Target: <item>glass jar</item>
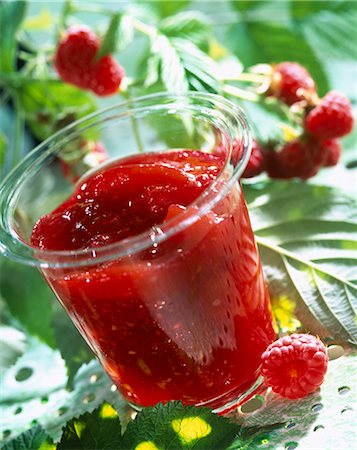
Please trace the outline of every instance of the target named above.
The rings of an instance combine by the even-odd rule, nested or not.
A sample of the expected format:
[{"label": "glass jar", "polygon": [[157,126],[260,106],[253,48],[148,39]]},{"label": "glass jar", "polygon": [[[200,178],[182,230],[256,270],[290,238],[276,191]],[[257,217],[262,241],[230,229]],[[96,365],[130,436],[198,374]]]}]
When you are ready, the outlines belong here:
[{"label": "glass jar", "polygon": [[[186,95],[157,94],[132,100],[93,114],[65,128],[33,150],[2,184],[0,191],[0,249],[3,254],[18,261],[38,268],[80,332],[126,399],[134,406],[141,407],[171,400],[181,400],[186,404],[211,407],[217,412],[227,411],[247,399],[259,386],[260,355],[275,338],[268,294],[239,179],[249,158],[251,139],[248,124],[242,111],[232,103],[218,96],[200,93],[190,93]],[[191,150],[220,154],[224,160],[223,168],[212,184],[193,203],[170,219],[139,234],[108,245],[72,251],[49,251],[33,247],[29,244],[34,224],[39,218],[52,211],[74,192],[75,187],[63,169],[63,159],[76,152],[82,140],[100,139],[110,153],[109,164],[122,157],[142,152],[159,152],[182,148],[189,159]],[[75,167],[77,178],[89,176],[81,159]]]}]

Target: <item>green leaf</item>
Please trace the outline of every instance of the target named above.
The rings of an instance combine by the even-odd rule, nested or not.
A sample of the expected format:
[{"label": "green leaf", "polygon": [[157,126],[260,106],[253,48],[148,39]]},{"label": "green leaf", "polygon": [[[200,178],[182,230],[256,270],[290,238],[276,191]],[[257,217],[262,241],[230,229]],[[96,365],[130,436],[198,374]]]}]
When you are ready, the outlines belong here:
[{"label": "green leaf", "polygon": [[15,68],[16,37],[16,33],[24,18],[26,9],[26,1],[5,1],[0,3],[0,52],[1,56],[0,61],[0,72],[12,72]]},{"label": "green leaf", "polygon": [[355,31],[357,28],[357,12],[356,3],[351,1],[308,2],[304,1],[295,1],[291,3],[291,13],[294,20],[295,29],[301,36],[309,41],[321,59],[330,58],[335,58],[342,61],[346,59],[357,60],[357,47],[354,41]]},{"label": "green leaf", "polygon": [[199,46],[203,44],[207,44],[212,29],[212,25],[208,17],[197,11],[185,11],[169,17],[163,20],[159,23],[159,31],[169,37],[177,37],[187,39]]},{"label": "green leaf", "polygon": [[134,8],[136,13],[141,11],[141,17],[148,18],[162,19],[169,16],[173,15],[186,8],[191,2],[191,0],[172,0],[168,1],[146,0],[136,0],[134,3]]},{"label": "green leaf", "polygon": [[126,14],[122,14],[121,17],[119,26],[118,43],[118,50],[121,51],[129,45],[132,41],[134,37],[134,29],[131,16]]},{"label": "green leaf", "polygon": [[[267,450],[285,450],[289,442],[298,443],[297,448],[306,449],[346,449],[354,447],[357,437],[355,410],[355,400],[357,393],[357,386],[355,379],[356,355],[346,355],[330,362],[325,380],[317,392],[296,401],[285,399],[270,391],[265,396],[263,406],[252,414],[248,414],[243,417],[242,434],[246,435],[245,430],[255,429],[259,432],[248,442],[247,450],[263,448]],[[236,450],[241,449],[241,442],[239,440],[237,445],[233,444],[229,450]],[[273,426],[278,422],[284,425],[279,427]]]},{"label": "green leaf", "polygon": [[111,405],[104,403],[90,414],[86,413],[77,418],[70,421],[64,429],[61,440],[57,447],[57,450],[77,450],[81,449],[94,450],[110,450],[120,448],[121,438],[121,432],[120,421],[117,413]]},{"label": "green leaf", "polygon": [[24,334],[20,331],[12,327],[0,325],[0,373],[6,369],[12,366],[16,361],[24,352],[26,348],[26,338]]},{"label": "green leaf", "polygon": [[64,359],[66,365],[68,378],[68,385],[72,386],[74,377],[80,367],[94,358],[94,355],[65,312],[61,309],[56,312],[53,319],[53,327],[55,338],[56,347],[60,350],[62,358]]},{"label": "green leaf", "polygon": [[25,432],[20,435],[15,439],[10,441],[1,448],[1,450],[52,450],[56,449],[51,440],[47,434],[41,426],[36,426]]},{"label": "green leaf", "polygon": [[52,316],[52,304],[54,297],[52,293],[37,270],[31,267],[21,265],[5,258],[1,257],[2,261],[0,279],[0,295],[4,300],[10,312],[30,334],[37,336],[44,342],[52,346],[54,343],[53,331],[51,326]]},{"label": "green leaf", "polygon": [[119,25],[121,21],[121,14],[117,13],[112,16],[107,30],[105,34],[102,39],[100,47],[96,55],[96,59],[98,60],[102,57],[111,53],[115,53],[117,45],[119,38]]},{"label": "green leaf", "polygon": [[239,12],[246,13],[244,12],[250,11],[258,7],[264,6],[264,4],[268,1],[266,0],[231,0],[230,3],[233,8],[234,9]]},{"label": "green leaf", "polygon": [[169,92],[182,93],[188,91],[188,83],[184,67],[181,59],[171,40],[161,34],[154,37],[152,40],[151,52],[160,60],[160,76],[164,85]]},{"label": "green leaf", "polygon": [[123,436],[122,448],[129,450],[144,448],[146,443],[148,449],[168,449],[172,450],[179,449],[224,449],[233,441],[240,429],[240,426],[231,422],[226,418],[213,414],[208,408],[185,407],[179,402],[169,402],[167,405],[159,404],[153,407],[148,407],[138,413],[134,421],[130,421]]},{"label": "green leaf", "polygon": [[250,22],[242,22],[232,25],[227,33],[227,44],[231,49],[241,60],[245,66],[249,66],[260,63],[271,63],[285,61],[294,61],[298,62],[307,68],[317,82],[319,93],[324,94],[328,89],[328,81],[322,64],[316,55],[315,47],[311,45],[306,39],[297,32],[283,25],[259,21]]},{"label": "green leaf", "polygon": [[0,131],[0,170],[4,164],[5,160],[5,154],[8,144],[7,138],[5,134]]},{"label": "green leaf", "polygon": [[297,317],[309,331],[322,336],[332,336],[335,340],[357,345],[357,324],[355,320],[357,309],[357,294],[356,277],[353,270],[357,262],[357,235],[356,204],[354,200],[331,188],[300,183],[267,182],[253,185],[246,185],[245,190],[252,223],[270,290],[273,300],[286,297],[296,305],[295,313]]},{"label": "green leaf", "polygon": [[[25,111],[25,118],[33,133],[39,140],[43,140],[47,138],[64,126],[82,117],[95,111],[97,107],[94,97],[90,94],[73,86],[54,80],[50,81],[34,80],[25,84],[18,88],[18,94],[21,105]],[[86,137],[95,139],[97,136],[87,133]]]}]

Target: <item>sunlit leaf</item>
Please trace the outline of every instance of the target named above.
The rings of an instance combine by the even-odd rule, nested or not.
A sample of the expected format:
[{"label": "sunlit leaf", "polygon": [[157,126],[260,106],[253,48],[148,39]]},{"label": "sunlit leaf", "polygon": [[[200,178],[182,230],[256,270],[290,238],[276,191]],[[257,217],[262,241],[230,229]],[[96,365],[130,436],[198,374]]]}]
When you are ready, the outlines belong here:
[{"label": "sunlit leaf", "polygon": [[2,450],[55,450],[55,446],[52,442],[50,438],[41,426],[36,426],[23,433],[16,438],[10,441],[2,447]]},{"label": "sunlit leaf", "polygon": [[180,402],[171,402],[165,405],[159,404],[154,407],[146,408],[136,416],[135,420],[129,423],[123,437],[122,447],[126,449],[139,450],[149,450],[168,448],[171,450],[178,449],[211,449],[215,448],[224,449],[231,443],[239,431],[240,426],[231,422],[227,419],[212,413],[207,408],[184,407]]},{"label": "sunlit leaf", "polygon": [[252,185],[247,185],[245,190],[252,223],[272,297],[276,299],[286,296],[296,303],[295,313],[298,319],[309,331],[324,336],[331,336],[339,341],[357,345],[357,326],[354,320],[357,309],[357,297],[356,276],[354,272],[357,261],[357,234],[356,205],[354,200],[331,188],[291,182],[269,182]]}]

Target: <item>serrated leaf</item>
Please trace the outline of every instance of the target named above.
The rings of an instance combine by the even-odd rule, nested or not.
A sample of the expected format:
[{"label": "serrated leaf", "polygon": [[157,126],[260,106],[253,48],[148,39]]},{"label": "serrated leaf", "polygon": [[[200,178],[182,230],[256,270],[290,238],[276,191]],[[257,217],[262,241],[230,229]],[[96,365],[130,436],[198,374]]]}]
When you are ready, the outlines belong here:
[{"label": "serrated leaf", "polygon": [[353,199],[331,188],[291,182],[287,183],[269,182],[245,187],[250,215],[273,300],[282,296],[289,298],[296,303],[296,317],[309,331],[322,336],[332,336],[335,340],[357,345],[357,324],[355,320],[357,308],[357,290],[355,276],[352,269],[357,264],[357,238],[356,205]]},{"label": "serrated leaf", "polygon": [[172,450],[179,449],[224,449],[233,441],[240,429],[240,426],[231,422],[227,419],[212,413],[208,408],[185,407],[179,402],[169,402],[167,405],[159,404],[153,407],[146,408],[138,413],[134,421],[129,423],[123,437],[122,448],[129,450],[145,448],[145,442],[148,449],[168,449]]},{"label": "serrated leaf", "polygon": [[176,93],[185,93],[188,89],[188,83],[183,65],[179,55],[172,43],[165,35],[157,35],[153,40],[151,50],[154,55],[156,54],[160,60],[161,74],[162,81],[167,90]]},{"label": "serrated leaf", "polygon": [[121,438],[121,432],[120,421],[117,413],[111,405],[105,403],[91,413],[86,413],[77,418],[70,421],[63,430],[63,434],[60,442],[57,447],[57,450],[78,450],[82,449],[91,450],[110,450],[120,448]]},{"label": "serrated leaf", "polygon": [[64,359],[66,365],[68,378],[67,386],[72,386],[75,375],[80,367],[94,358],[94,355],[65,312],[61,309],[56,312],[53,318],[53,325],[56,347],[60,350],[62,358]]},{"label": "serrated leaf", "polygon": [[36,426],[18,436],[17,438],[10,441],[3,446],[0,450],[50,450],[55,449],[55,447],[46,433],[41,426]]},{"label": "serrated leaf", "polygon": [[291,3],[291,12],[292,16],[295,21],[295,28],[299,34],[309,40],[321,58],[329,58],[333,57],[339,60],[349,59],[353,61],[357,59],[357,47],[353,39],[357,25],[357,10],[355,2],[347,1],[313,2],[299,1],[295,1]]},{"label": "serrated leaf", "polygon": [[212,25],[208,17],[197,11],[185,11],[169,17],[163,20],[159,24],[159,31],[169,37],[177,37],[187,39],[199,46],[203,43],[207,44],[210,32],[212,31]]},{"label": "serrated leaf", "polygon": [[121,14],[117,13],[112,15],[110,21],[108,28],[102,39],[100,47],[96,55],[96,60],[98,60],[102,57],[111,53],[115,53],[119,36],[119,26],[121,19]]},{"label": "serrated leaf", "polygon": [[[30,127],[32,132],[39,140],[43,140],[47,138],[64,126],[82,117],[95,111],[97,107],[94,97],[90,94],[73,86],[54,80],[50,81],[34,80],[23,85],[18,90],[19,100],[23,109],[25,110],[25,118]],[[94,139],[98,136],[89,133],[85,136],[89,139]]]},{"label": "serrated leaf", "polygon": [[1,2],[0,5],[0,52],[1,56],[0,61],[0,72],[10,72],[14,70],[15,64],[16,38],[16,33],[25,16],[26,8],[26,1],[21,1]]},{"label": "serrated leaf", "polygon": [[294,61],[298,62],[307,68],[317,82],[319,91],[323,96],[329,87],[324,68],[316,54],[315,48],[295,30],[291,29],[284,25],[260,21],[253,21],[251,22],[241,22],[233,25],[227,32],[227,44],[240,59],[245,66],[249,66],[260,63],[269,63],[285,61]]},{"label": "serrated leaf", "polygon": [[37,270],[31,267],[22,265],[5,258],[1,257],[2,262],[1,266],[0,281],[0,294],[8,308],[10,312],[30,334],[37,336],[44,342],[52,346],[54,343],[53,331],[51,326],[52,316],[52,303],[55,298]]},{"label": "serrated leaf", "polygon": [[134,37],[134,29],[131,16],[126,14],[122,14],[119,26],[118,43],[118,50],[121,51],[125,48],[130,44]]}]

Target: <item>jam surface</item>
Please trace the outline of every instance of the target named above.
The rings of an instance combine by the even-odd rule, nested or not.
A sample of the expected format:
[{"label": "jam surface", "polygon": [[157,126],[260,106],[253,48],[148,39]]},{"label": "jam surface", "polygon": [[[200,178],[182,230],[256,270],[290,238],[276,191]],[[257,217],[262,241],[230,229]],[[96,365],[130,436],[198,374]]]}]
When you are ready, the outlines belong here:
[{"label": "jam surface", "polygon": [[[188,404],[205,404],[215,408],[233,400],[248,389],[257,378],[261,354],[274,338],[269,299],[243,196],[238,183],[211,211],[171,237],[140,252],[104,263],[79,268],[57,269],[44,269],[43,274],[72,319],[125,397],[133,403],[145,406],[176,399]],[[115,162],[85,178],[75,189],[74,193],[53,212],[41,218],[33,227],[31,245],[48,250],[77,250],[107,245],[150,230],[184,211],[197,215],[197,209],[192,203],[217,177],[222,170],[223,161],[217,156],[194,151],[177,150],[163,153],[137,155]]]}]

